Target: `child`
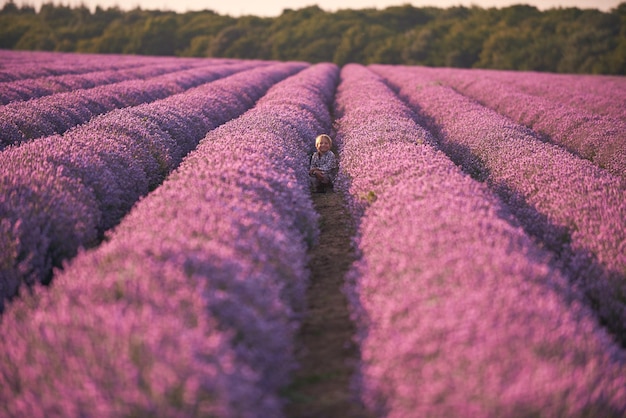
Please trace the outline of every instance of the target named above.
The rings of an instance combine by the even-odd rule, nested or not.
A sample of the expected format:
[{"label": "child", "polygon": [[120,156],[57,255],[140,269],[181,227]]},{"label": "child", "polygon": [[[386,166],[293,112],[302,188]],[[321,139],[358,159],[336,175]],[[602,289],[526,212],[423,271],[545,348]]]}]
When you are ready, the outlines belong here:
[{"label": "child", "polygon": [[332,139],[327,134],[322,134],[316,137],[315,144],[317,151],[311,155],[309,175],[311,178],[311,185],[315,193],[324,193],[327,188],[332,188],[338,170],[337,161],[335,155],[331,150],[332,144]]}]

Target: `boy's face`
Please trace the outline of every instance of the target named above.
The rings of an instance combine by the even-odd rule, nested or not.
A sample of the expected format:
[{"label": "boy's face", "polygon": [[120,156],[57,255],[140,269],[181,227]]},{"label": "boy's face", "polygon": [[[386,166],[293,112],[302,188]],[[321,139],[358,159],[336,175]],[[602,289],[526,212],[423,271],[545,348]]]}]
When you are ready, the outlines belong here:
[{"label": "boy's face", "polygon": [[330,143],[327,139],[323,138],[316,144],[316,146],[317,150],[321,153],[323,154],[329,151],[331,147]]}]

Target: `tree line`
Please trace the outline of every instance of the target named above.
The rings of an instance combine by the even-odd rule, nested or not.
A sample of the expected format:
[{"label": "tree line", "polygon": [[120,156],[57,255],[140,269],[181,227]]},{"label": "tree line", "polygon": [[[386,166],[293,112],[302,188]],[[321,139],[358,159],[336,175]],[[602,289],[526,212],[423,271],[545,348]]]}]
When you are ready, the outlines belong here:
[{"label": "tree line", "polygon": [[181,12],[136,9],[123,12],[118,8],[97,8],[93,12],[84,6],[72,7],[47,3],[37,11],[31,6],[17,6],[11,0],[0,10],[0,49],[57,51],[87,53],[109,53],[276,60],[298,60],[310,62],[332,62],[341,65],[351,62],[366,64],[372,63],[543,71],[567,73],[626,74],[626,2],[607,12],[594,9],[556,8],[541,11],[530,5],[516,5],[504,8],[458,7],[447,8],[402,6],[380,9],[342,10],[327,12],[316,6],[296,10],[286,9],[277,17],[240,16],[221,15],[210,10]]}]

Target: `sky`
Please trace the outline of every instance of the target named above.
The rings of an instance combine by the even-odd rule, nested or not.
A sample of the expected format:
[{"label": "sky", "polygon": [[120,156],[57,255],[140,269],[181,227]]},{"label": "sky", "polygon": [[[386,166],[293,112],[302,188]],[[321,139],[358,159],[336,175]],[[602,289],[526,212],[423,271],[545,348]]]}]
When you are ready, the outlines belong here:
[{"label": "sky", "polygon": [[[145,10],[167,10],[182,13],[189,11],[204,10],[212,10],[218,14],[236,17],[244,15],[251,15],[267,17],[274,17],[280,15],[284,9],[299,9],[310,6],[316,5],[330,13],[342,9],[363,9],[368,8],[383,9],[387,7],[408,4],[418,7],[433,6],[443,8],[455,6],[464,6],[469,7],[473,5],[484,8],[501,8],[516,4],[525,4],[534,6],[541,10],[562,7],[577,7],[583,9],[596,9],[604,11],[609,11],[626,0],[12,0],[17,6],[26,5],[33,6],[38,10],[42,3],[50,3],[74,7],[84,5],[93,11],[98,4],[101,8],[117,7],[123,10],[130,10],[138,7]],[[10,0],[1,0],[3,4]]]}]

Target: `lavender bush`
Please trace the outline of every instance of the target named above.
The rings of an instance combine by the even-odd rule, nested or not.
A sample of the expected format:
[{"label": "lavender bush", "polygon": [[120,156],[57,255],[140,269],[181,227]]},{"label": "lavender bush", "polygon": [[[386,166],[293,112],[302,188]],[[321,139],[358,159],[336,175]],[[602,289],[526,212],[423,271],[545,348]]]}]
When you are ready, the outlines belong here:
[{"label": "lavender bush", "polygon": [[400,89],[400,94],[415,107],[438,133],[438,141],[443,150],[468,171],[487,182],[507,203],[529,233],[558,255],[573,283],[584,291],[599,314],[619,340],[626,343],[626,202],[619,178],[553,145],[542,142],[534,134],[496,113],[457,93],[450,88],[432,82],[430,74],[403,68],[377,66],[373,68]]},{"label": "lavender bush", "polygon": [[0,104],[6,104],[13,102],[27,100],[53,94],[67,92],[79,89],[86,89],[108,84],[116,83],[133,79],[146,79],[164,74],[209,64],[200,62],[186,62],[172,61],[159,64],[153,64],[121,69],[108,69],[80,74],[60,75],[0,83]]},{"label": "lavender bush", "polygon": [[[626,122],[626,84],[623,76],[607,76],[576,74],[561,74],[538,72],[487,70],[476,70],[474,76],[487,77],[508,85],[523,92],[537,96],[568,106],[578,108],[584,111],[599,115],[608,116]],[[471,70],[458,70],[464,73]],[[457,71],[451,69],[445,71]]]},{"label": "lavender bush", "polygon": [[[538,247],[516,223],[508,208],[485,186],[460,171],[445,155],[431,146],[431,135],[415,123],[415,117],[380,78],[362,66],[348,65],[343,67],[335,101],[336,125],[341,161],[341,186],[348,193],[359,222],[358,247],[362,255],[351,271],[346,289],[358,323],[362,361],[356,385],[365,403],[377,417],[441,417],[464,416],[496,417],[549,416],[587,416],[622,417],[626,412],[626,356],[601,327],[559,270],[552,265],[550,253]],[[453,106],[455,116],[462,118],[465,109]]]},{"label": "lavender bush", "polygon": [[[424,76],[428,75],[432,81],[441,82],[452,87],[461,93],[470,97],[519,123],[529,127],[549,140],[590,161],[624,180],[622,184],[626,185],[626,121],[621,119],[626,117],[623,105],[626,83],[622,79],[621,89],[613,87],[606,106],[621,114],[621,118],[610,117],[567,105],[563,100],[556,100],[552,97],[542,97],[527,93],[510,87],[511,83],[499,80],[490,73],[477,73],[466,71],[419,69]],[[549,83],[543,83],[540,77],[531,77],[542,90],[551,84],[554,91],[556,85]],[[560,96],[571,95],[571,85],[561,85]],[[595,82],[599,84],[598,89],[602,86],[602,78],[598,77]],[[593,97],[585,95],[583,101],[592,101]],[[602,96],[606,101],[608,96]]]},{"label": "lavender bush", "polygon": [[[346,195],[359,233],[353,240],[359,256],[348,275],[345,288],[357,326],[362,356],[353,390],[375,416],[507,416],[626,417],[625,291],[626,217],[623,178],[555,145],[557,134],[533,131],[457,92],[481,85],[498,95],[534,100],[553,116],[554,131],[598,128],[597,121],[623,117],[620,78],[472,70],[346,65],[341,72],[335,65],[235,60],[0,51],[0,94],[24,94],[0,109],[0,132],[14,144],[0,151],[0,400],[0,415],[13,417],[68,416],[282,417],[281,390],[289,383],[294,367],[294,336],[306,311],[304,293],[308,283],[307,250],[318,239],[317,220],[308,191],[307,163],[316,135],[332,130],[341,155],[337,191]],[[38,118],[11,114],[11,109],[29,109],[15,100],[30,99],[33,109],[56,96],[69,98]],[[134,85],[142,80],[166,94],[139,103]],[[196,71],[223,69],[234,74],[199,86]],[[87,95],[121,86],[115,95]],[[24,142],[28,129],[42,138]]]},{"label": "lavender bush", "polygon": [[79,90],[47,96],[25,102],[16,102],[0,108],[0,126],[4,127],[0,137],[0,149],[11,144],[17,144],[40,137],[63,133],[74,126],[87,122],[93,117],[115,109],[133,106],[151,102],[181,93],[188,89],[260,65],[251,60],[238,65],[215,65],[178,71],[150,78],[146,80],[130,80],[83,90]]},{"label": "lavender bush", "polygon": [[[48,282],[52,266],[59,267],[64,259],[71,257],[82,246],[90,246],[97,237],[117,223],[140,198],[159,185],[168,174],[208,131],[245,112],[275,83],[305,68],[308,64],[292,62],[245,71],[154,103],[110,112],[61,136],[48,137],[0,152],[0,167],[20,167],[14,174],[11,170],[0,172],[0,212],[5,220],[0,226],[0,248],[12,249],[0,254],[0,279],[3,283],[2,301],[12,296],[21,283]],[[88,205],[91,216],[87,217],[79,210],[73,210],[76,201],[83,202],[89,200],[97,203]],[[29,181],[41,177],[47,186],[40,186]],[[46,188],[51,188],[59,192],[50,196]],[[61,186],[70,181],[77,184],[73,187]],[[161,115],[161,120],[151,119],[155,115]],[[61,245],[63,252],[56,250]]]},{"label": "lavender bush", "polygon": [[162,57],[149,57],[114,54],[104,56],[100,54],[82,54],[36,51],[18,51],[2,50],[0,54],[3,64],[0,70],[0,82],[5,82],[59,75],[78,74],[101,70],[105,66],[109,69],[118,69],[129,68],[140,65],[156,64],[164,62]]},{"label": "lavender bush", "polygon": [[110,416],[128,415],[250,417],[282,417],[279,390],[287,384],[294,366],[293,343],[307,283],[307,244],[316,241],[317,220],[308,191],[305,163],[315,135],[330,130],[329,110],[339,71],[333,64],[317,64],[273,86],[252,110],[210,132],[163,184],[139,202],[98,249],[81,253],[58,275],[49,289],[35,288],[33,295],[13,300],[0,322],[0,410],[10,416],[87,415]]}]

